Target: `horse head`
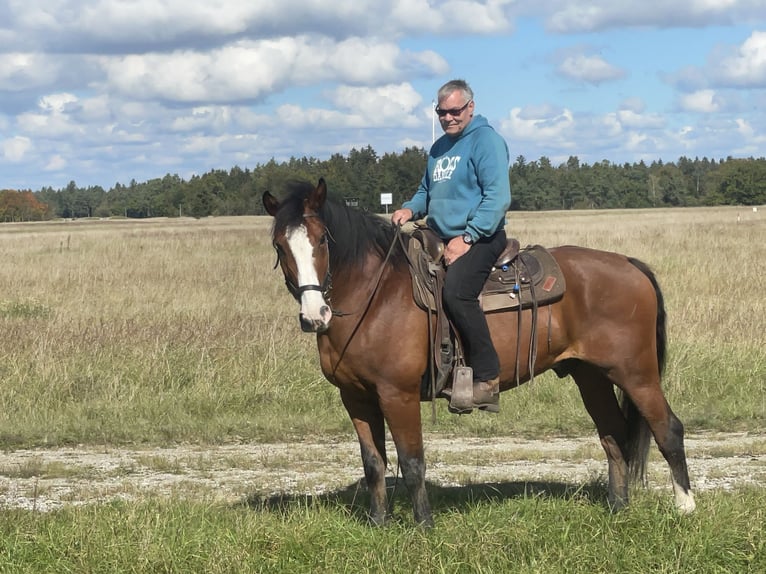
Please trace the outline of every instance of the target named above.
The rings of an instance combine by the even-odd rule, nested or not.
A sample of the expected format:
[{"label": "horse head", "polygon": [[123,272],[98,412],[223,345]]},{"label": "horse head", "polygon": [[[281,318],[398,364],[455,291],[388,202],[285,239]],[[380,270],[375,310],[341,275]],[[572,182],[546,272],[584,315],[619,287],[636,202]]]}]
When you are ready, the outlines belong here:
[{"label": "horse head", "polygon": [[328,194],[324,179],[320,179],[316,187],[310,186],[296,187],[285,200],[280,201],[267,191],[263,195],[263,203],[267,213],[274,217],[272,233],[272,242],[277,254],[277,262],[283,273],[288,290],[300,304],[300,323],[303,331],[320,333],[327,330],[332,316],[332,310],[327,300],[331,279],[329,257],[329,241],[327,228],[320,213]]}]

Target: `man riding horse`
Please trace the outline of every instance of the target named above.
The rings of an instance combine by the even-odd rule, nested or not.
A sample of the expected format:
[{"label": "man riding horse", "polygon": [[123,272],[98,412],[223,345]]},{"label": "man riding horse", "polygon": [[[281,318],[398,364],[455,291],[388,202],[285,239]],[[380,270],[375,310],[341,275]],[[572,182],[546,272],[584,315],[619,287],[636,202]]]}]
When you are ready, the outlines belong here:
[{"label": "man riding horse", "polygon": [[415,195],[391,216],[393,223],[400,225],[412,219],[427,216],[427,224],[445,242],[444,261],[447,267],[443,291],[443,303],[452,323],[458,332],[468,365],[473,371],[473,407],[492,412],[499,411],[499,383],[500,363],[478,298],[496,260],[506,246],[505,215],[510,206],[509,153],[506,143],[482,115],[474,115],[475,102],[472,90],[464,80],[453,80],[439,88],[436,112],[445,134],[436,141],[431,148],[425,173]]}]

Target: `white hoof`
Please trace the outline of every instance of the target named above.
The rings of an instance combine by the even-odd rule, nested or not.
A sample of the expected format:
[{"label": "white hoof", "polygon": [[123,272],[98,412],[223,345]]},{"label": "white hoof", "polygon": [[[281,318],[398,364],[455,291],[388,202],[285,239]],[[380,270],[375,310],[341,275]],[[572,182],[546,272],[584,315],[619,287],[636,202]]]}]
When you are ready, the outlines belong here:
[{"label": "white hoof", "polygon": [[691,491],[686,491],[674,482],[673,484],[675,497],[675,504],[680,514],[685,515],[693,513],[696,508],[694,497]]}]

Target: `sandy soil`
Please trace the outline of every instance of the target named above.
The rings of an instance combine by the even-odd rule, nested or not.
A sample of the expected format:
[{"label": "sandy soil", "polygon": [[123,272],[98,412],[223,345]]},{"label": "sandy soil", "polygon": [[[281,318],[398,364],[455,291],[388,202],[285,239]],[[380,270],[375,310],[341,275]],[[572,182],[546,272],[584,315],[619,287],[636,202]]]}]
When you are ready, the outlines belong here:
[{"label": "sandy soil", "polygon": [[[209,447],[186,445],[169,448],[133,449],[100,447],[17,450],[0,454],[0,508],[22,508],[46,511],[69,505],[97,503],[117,499],[183,496],[233,502],[282,494],[303,494],[316,495],[346,488],[358,481],[362,474],[357,442],[349,441],[313,443],[243,444]],[[546,482],[578,485],[595,480],[606,480],[606,461],[596,437],[531,440],[504,437],[492,439],[458,438],[432,435],[426,437],[427,475],[429,482],[444,486],[506,482]],[[691,434],[686,441],[693,490],[731,489],[746,485],[766,486],[766,434]],[[650,457],[649,486],[672,493],[667,466],[654,446]],[[395,459],[389,472],[392,477],[396,472]],[[396,452],[389,442],[389,452]]]}]

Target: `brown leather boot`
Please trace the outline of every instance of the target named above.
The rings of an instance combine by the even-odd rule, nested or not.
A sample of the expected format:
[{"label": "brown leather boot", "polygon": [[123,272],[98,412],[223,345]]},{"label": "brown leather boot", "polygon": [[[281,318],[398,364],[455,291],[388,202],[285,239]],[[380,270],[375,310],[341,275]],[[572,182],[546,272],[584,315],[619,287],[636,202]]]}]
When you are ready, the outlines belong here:
[{"label": "brown leather boot", "polygon": [[499,412],[499,376],[487,381],[477,381],[473,383],[473,397],[474,407],[486,411],[495,413]]}]

